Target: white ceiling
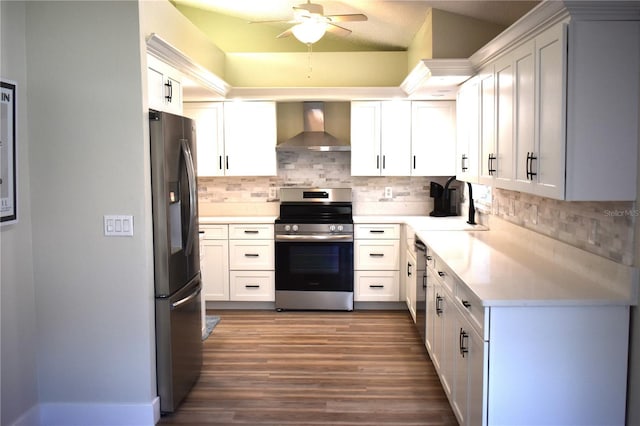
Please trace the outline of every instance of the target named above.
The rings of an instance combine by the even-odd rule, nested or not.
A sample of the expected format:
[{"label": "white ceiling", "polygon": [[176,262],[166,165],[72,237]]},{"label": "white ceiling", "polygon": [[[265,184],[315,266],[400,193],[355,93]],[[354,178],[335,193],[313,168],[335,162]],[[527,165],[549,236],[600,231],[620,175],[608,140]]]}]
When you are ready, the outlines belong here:
[{"label": "white ceiling", "polygon": [[[427,11],[430,7],[475,18],[505,26],[509,26],[540,2],[520,0],[514,1],[500,0],[496,1],[474,0],[421,1],[381,0],[351,0],[337,1],[316,0],[312,2],[323,5],[325,14],[339,14],[362,13],[368,16],[368,22],[348,22],[339,24],[354,31],[348,38],[352,42],[377,46],[378,50],[405,50],[425,20]],[[250,33],[247,27],[246,21],[265,20],[289,20],[292,16],[292,7],[304,2],[304,0],[173,0],[176,4],[197,8],[223,15],[241,19],[243,24],[234,31],[238,40],[245,37]],[[234,37],[230,37],[223,50],[232,51]],[[285,29],[291,25],[281,23],[280,27]],[[251,24],[255,25],[270,25],[268,24]]]}]

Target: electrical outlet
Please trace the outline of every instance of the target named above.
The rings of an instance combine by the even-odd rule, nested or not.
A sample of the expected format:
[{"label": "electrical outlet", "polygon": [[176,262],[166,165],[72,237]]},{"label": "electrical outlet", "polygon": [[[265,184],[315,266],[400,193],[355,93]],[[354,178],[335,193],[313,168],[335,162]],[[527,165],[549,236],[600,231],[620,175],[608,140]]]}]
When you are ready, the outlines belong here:
[{"label": "electrical outlet", "polygon": [[532,205],[531,208],[531,220],[532,224],[537,225],[538,223],[538,206],[536,205]]},{"label": "electrical outlet", "polygon": [[392,192],[392,187],[385,187],[384,194],[384,198],[386,198],[388,199],[393,197]]},{"label": "electrical outlet", "polygon": [[273,200],[277,199],[277,188],[273,187],[269,187],[268,198],[268,199]]},{"label": "electrical outlet", "polygon": [[509,202],[509,216],[515,216],[516,204],[515,199],[510,199]]}]

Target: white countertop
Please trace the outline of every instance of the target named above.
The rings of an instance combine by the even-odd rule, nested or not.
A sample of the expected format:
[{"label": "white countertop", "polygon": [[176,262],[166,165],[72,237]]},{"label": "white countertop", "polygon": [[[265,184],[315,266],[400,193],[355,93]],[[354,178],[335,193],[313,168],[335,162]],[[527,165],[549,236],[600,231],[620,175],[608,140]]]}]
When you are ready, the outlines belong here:
[{"label": "white countertop", "polygon": [[202,216],[198,218],[201,225],[212,224],[239,224],[246,223],[250,224],[263,223],[269,223],[273,224],[277,216]]},{"label": "white countertop", "polygon": [[[592,271],[581,273],[565,266],[560,259],[545,258],[526,249],[526,244],[522,246],[509,241],[497,232],[426,232],[420,231],[416,233],[479,298],[485,306],[553,306],[592,305],[635,305],[637,301],[635,276],[637,269],[612,262],[603,273],[608,279],[592,275]],[[611,270],[617,275],[618,284],[613,282]],[[578,256],[585,256],[585,252],[576,254]]]},{"label": "white countertop", "polygon": [[[409,216],[387,215],[360,215],[352,217],[355,224],[381,224],[392,223],[407,224],[412,227],[414,231],[423,230],[484,230],[485,228],[479,225],[470,225],[466,223],[466,217],[460,216],[439,218],[427,216]],[[219,224],[258,223],[273,223],[278,216],[201,216],[199,219],[200,224]]]},{"label": "white countertop", "polygon": [[423,230],[435,231],[486,230],[486,228],[480,225],[468,225],[466,216],[437,217],[425,216],[404,216],[390,215],[386,216],[380,215],[353,216],[354,224],[399,223],[409,225],[415,231]]}]

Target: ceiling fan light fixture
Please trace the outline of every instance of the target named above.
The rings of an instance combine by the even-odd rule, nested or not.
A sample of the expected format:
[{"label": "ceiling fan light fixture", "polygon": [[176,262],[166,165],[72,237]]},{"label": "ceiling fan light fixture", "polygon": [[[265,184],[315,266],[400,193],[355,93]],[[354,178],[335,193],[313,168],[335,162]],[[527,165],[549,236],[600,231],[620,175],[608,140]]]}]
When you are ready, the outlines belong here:
[{"label": "ceiling fan light fixture", "polygon": [[317,20],[309,19],[292,27],[291,30],[294,36],[301,42],[307,44],[312,44],[316,42],[321,39],[324,35],[327,28],[327,23],[323,22]]}]

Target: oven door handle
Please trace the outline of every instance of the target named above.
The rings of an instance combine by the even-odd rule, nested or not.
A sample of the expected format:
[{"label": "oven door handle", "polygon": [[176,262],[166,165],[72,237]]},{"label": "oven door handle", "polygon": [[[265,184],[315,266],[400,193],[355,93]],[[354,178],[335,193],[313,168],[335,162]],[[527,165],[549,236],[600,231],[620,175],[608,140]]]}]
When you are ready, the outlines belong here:
[{"label": "oven door handle", "polygon": [[353,235],[275,235],[275,241],[284,242],[333,242],[337,241],[342,242],[353,242]]}]

